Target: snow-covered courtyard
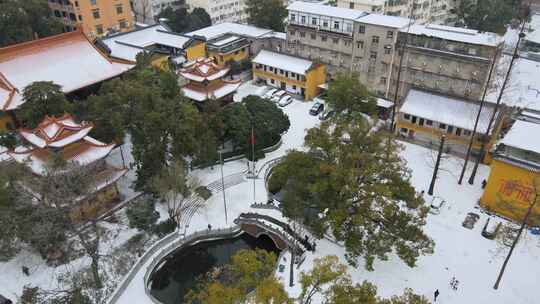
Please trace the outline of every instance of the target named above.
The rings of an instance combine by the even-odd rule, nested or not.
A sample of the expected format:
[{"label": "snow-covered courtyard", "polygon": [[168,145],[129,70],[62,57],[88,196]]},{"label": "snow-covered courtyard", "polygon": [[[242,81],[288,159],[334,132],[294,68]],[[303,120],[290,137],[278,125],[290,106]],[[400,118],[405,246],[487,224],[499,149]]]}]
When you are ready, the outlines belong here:
[{"label": "snow-covered courtyard", "polygon": [[[420,257],[415,268],[409,267],[396,256],[387,261],[377,261],[373,272],[366,271],[361,262],[359,268],[349,268],[349,272],[355,281],[367,280],[377,285],[380,296],[385,297],[401,293],[407,286],[431,299],[436,288],[441,292],[437,303],[488,303],[495,304],[518,303],[527,304],[538,303],[535,287],[540,284],[540,277],[535,270],[540,261],[540,237],[527,232],[519,243],[510,262],[499,290],[492,288],[498,272],[509,248],[500,242],[483,238],[480,233],[489,216],[475,206],[482,193],[481,183],[489,174],[488,166],[480,166],[475,185],[456,184],[463,160],[450,156],[445,156],[434,193],[446,201],[439,215],[429,214],[425,231],[436,242],[434,255]],[[283,219],[278,211],[254,209],[249,206],[255,201],[266,202],[267,196],[261,173],[256,181],[249,179],[225,190],[228,218],[226,223],[222,195],[213,195],[193,217],[187,229],[187,233],[206,229],[209,223],[216,228],[231,226],[233,219],[243,212],[254,212],[267,214]],[[89,263],[86,259],[76,261],[68,265],[55,268],[48,267],[40,258],[27,252],[22,252],[14,259],[6,263],[0,261],[0,294],[11,297],[19,296],[25,284],[37,285],[44,288],[54,288],[57,276],[70,267],[80,267],[80,263]],[[265,159],[258,161],[257,168],[261,168],[266,162],[284,155],[290,149],[302,149],[306,130],[319,124],[319,118],[308,113],[312,103],[295,101],[284,109],[291,121],[291,127],[283,137],[283,144],[279,149],[266,155]],[[428,149],[404,142],[401,154],[412,172],[412,183],[418,191],[427,190],[432,175],[434,152]],[[116,303],[126,304],[139,303],[153,303],[145,295],[143,278],[146,268],[142,267]],[[318,241],[316,253],[307,252],[307,257],[299,270],[309,270],[315,258],[327,255],[337,255],[344,264],[344,248],[324,238]],[[193,171],[205,186],[221,177],[219,166]],[[247,171],[247,161],[243,159],[226,163],[223,169],[225,176]],[[132,229],[122,228],[114,230],[119,234],[108,245],[112,248],[124,243],[136,232]],[[461,227],[468,212],[478,213],[481,217],[472,230]],[[293,288],[288,287],[288,270],[278,275],[292,296],[298,296],[300,286],[297,282]],[[249,84],[239,90],[244,97],[252,90],[263,92]],[[28,277],[20,273],[23,265],[31,267],[32,276]],[[453,276],[460,282],[457,290],[452,290],[449,283]],[[426,195],[426,202],[432,198]]]}]

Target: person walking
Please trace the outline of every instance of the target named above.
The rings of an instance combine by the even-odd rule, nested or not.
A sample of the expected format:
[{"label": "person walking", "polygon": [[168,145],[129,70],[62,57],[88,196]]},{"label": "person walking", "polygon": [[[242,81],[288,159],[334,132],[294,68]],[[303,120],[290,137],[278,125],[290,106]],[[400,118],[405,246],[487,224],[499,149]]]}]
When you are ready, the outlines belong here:
[{"label": "person walking", "polygon": [[434,302],[436,302],[439,295],[440,294],[438,288],[436,291],[435,289],[434,296]]}]

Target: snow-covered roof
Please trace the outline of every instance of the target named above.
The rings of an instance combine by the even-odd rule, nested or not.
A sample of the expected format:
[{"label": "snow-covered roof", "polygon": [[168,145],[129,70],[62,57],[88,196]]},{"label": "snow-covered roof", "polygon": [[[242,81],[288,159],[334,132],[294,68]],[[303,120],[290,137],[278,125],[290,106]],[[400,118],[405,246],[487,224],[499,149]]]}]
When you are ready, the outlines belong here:
[{"label": "snow-covered roof", "polygon": [[399,29],[405,27],[410,23],[413,23],[407,18],[387,15],[375,14],[369,14],[358,19],[358,22],[363,23],[383,26],[393,28],[397,28]]},{"label": "snow-covered roof", "polygon": [[384,108],[389,108],[393,106],[394,104],[394,103],[388,100],[380,98],[377,98],[376,100],[377,106]]},{"label": "snow-covered roof", "polygon": [[228,36],[224,36],[220,38],[217,38],[211,42],[213,45],[217,46],[221,46],[225,45],[229,43],[235,42],[235,41],[244,39],[244,38],[234,35],[230,35]]},{"label": "snow-covered roof", "polygon": [[[512,68],[511,75],[502,97],[502,102],[509,106],[514,106],[540,112],[540,62],[534,61],[521,57],[514,61],[514,65]],[[502,55],[499,64],[499,70],[497,73],[497,78],[491,83],[496,85],[497,89],[489,92],[486,99],[491,102],[495,102],[497,98],[501,88],[504,76],[508,68],[511,57],[510,55]]]},{"label": "snow-covered roof", "polygon": [[197,58],[194,62],[187,64],[184,68],[180,70],[179,74],[188,79],[194,81],[198,82],[202,82],[206,80],[212,81],[223,77],[229,72],[230,68],[222,66],[217,65],[212,58]]},{"label": "snow-covered roof", "polygon": [[52,117],[46,116],[42,122],[33,130],[23,129],[19,130],[20,135],[33,145],[42,148],[48,147],[59,148],[66,146],[82,139],[93,129],[94,125],[90,123],[82,122],[84,123],[76,123],[70,114],[66,114],[61,117]]},{"label": "snow-covered roof", "polygon": [[14,110],[24,103],[22,93],[25,87],[36,81],[51,81],[61,86],[64,93],[68,93],[117,76],[134,67],[134,65],[112,60],[98,50],[81,31],[75,31],[28,42],[0,48],[0,110]]},{"label": "snow-covered roof", "polygon": [[472,44],[495,47],[502,43],[502,37],[494,33],[488,32],[481,32],[474,30],[433,24],[427,24],[423,25],[417,24],[413,24],[408,30],[403,29],[400,31],[416,35],[424,35],[430,37],[434,37],[454,41]]},{"label": "snow-covered roof", "polygon": [[305,75],[308,70],[312,67],[313,63],[312,61],[292,56],[265,50],[261,50],[257,55],[252,61],[252,62],[269,66],[281,69],[298,74]]},{"label": "snow-covered roof", "polygon": [[531,15],[531,19],[527,27],[531,30],[530,31],[526,33],[525,40],[530,41],[534,43],[540,44],[540,13],[536,13]]},{"label": "snow-covered roof", "polygon": [[0,162],[6,161],[12,158],[10,156],[8,153],[8,149],[6,147],[2,146],[0,146]]},{"label": "snow-covered roof", "polygon": [[200,90],[200,89],[190,85],[187,85],[182,88],[182,91],[185,96],[193,100],[201,102],[206,100],[213,99],[219,99],[228,95],[235,92],[242,83],[238,81],[236,82],[225,82],[220,86],[211,90],[205,91]]},{"label": "snow-covered roof", "polygon": [[[103,143],[91,137],[87,136],[72,147],[71,146],[61,151],[61,157],[68,162],[73,162],[81,166],[87,165],[106,157],[111,152],[115,145],[114,143],[110,144]],[[7,152],[11,157],[18,162],[23,163],[29,167],[35,174],[42,175],[46,173],[47,167],[46,167],[52,156],[52,152],[46,148],[34,148],[19,146],[13,151]]]},{"label": "snow-covered roof", "polygon": [[290,11],[297,11],[303,13],[315,14],[345,19],[351,20],[355,20],[361,17],[367,13],[359,10],[337,7],[330,6],[316,3],[312,3],[301,1],[295,1],[286,8]]},{"label": "snow-covered roof", "polygon": [[184,49],[193,38],[171,32],[164,26],[160,24],[155,25],[125,33],[103,39],[102,41],[111,51],[111,56],[114,57],[132,61],[136,61],[136,55],[144,50],[144,48],[154,45],[162,45],[179,49]]},{"label": "snow-covered roof", "polygon": [[[415,89],[410,89],[399,112],[420,117],[426,119],[472,131],[474,127],[475,120],[479,109],[479,104],[461,99],[441,95]],[[493,107],[486,103],[482,110],[477,128],[477,132],[485,132],[494,109]]]},{"label": "snow-covered roof", "polygon": [[272,32],[272,30],[268,29],[259,28],[254,26],[243,24],[228,22],[222,23],[203,28],[192,32],[186,33],[185,35],[190,37],[197,36],[203,37],[209,40],[223,35],[229,33],[251,38],[259,38],[267,34]]},{"label": "snow-covered roof", "polygon": [[515,122],[508,132],[500,142],[502,144],[520,149],[537,153],[540,153],[540,140],[537,138],[540,134],[540,124],[521,120],[516,120]]},{"label": "snow-covered roof", "polygon": [[279,39],[286,40],[287,36],[288,35],[284,32],[271,32],[269,33],[264,35],[265,38],[271,38],[271,37]]}]

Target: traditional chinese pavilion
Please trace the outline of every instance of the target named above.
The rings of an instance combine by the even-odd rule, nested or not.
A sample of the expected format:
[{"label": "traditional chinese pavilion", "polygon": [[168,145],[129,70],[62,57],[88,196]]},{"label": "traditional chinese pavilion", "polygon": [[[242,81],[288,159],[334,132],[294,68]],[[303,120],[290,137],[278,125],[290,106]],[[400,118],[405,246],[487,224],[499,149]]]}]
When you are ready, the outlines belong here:
[{"label": "traditional chinese pavilion", "polygon": [[239,79],[235,80],[224,79],[230,69],[227,67],[216,64],[213,58],[200,58],[187,65],[179,71],[180,75],[188,79],[189,83],[182,88],[184,95],[189,98],[198,102],[202,102],[206,100],[219,100],[225,102],[232,101],[232,97],[242,82]]},{"label": "traditional chinese pavilion", "polygon": [[7,153],[16,161],[24,164],[37,176],[44,176],[47,172],[47,165],[52,161],[54,156],[59,156],[68,163],[74,163],[87,168],[92,172],[94,179],[92,197],[82,197],[83,205],[77,208],[78,215],[82,217],[82,213],[95,215],[115,201],[119,195],[116,183],[127,171],[127,169],[113,167],[105,162],[105,157],[114,149],[115,143],[106,144],[87,135],[95,125],[87,122],[77,123],[69,113],[59,117],[52,117],[46,116],[42,122],[33,130],[25,129],[20,129],[19,134],[26,141],[26,145],[20,146]]}]

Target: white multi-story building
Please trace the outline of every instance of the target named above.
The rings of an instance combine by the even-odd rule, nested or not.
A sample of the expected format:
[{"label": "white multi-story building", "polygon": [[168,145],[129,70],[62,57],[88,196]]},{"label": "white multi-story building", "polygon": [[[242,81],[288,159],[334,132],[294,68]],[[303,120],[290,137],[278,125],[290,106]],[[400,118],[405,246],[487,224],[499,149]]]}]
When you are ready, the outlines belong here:
[{"label": "white multi-story building", "polygon": [[142,23],[150,25],[156,24],[157,20],[157,16],[160,12],[168,7],[170,7],[175,10],[185,6],[185,0],[130,0],[135,17],[136,21]]},{"label": "white multi-story building", "polygon": [[454,24],[455,20],[455,16],[449,11],[457,5],[457,0],[338,0],[337,3],[338,7],[353,9],[380,14],[405,17],[414,19],[416,23]]},{"label": "white multi-story building", "polygon": [[246,9],[245,0],[186,0],[186,3],[189,9],[191,10],[197,7],[205,9],[210,16],[213,24],[223,23],[224,22],[247,23],[248,15]]}]

